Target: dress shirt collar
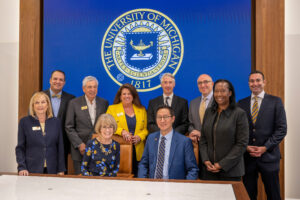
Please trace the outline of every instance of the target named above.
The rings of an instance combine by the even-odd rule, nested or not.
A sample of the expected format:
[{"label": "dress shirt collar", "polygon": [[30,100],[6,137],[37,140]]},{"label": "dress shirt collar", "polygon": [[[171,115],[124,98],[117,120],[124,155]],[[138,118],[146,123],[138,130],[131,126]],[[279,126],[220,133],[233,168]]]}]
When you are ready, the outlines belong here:
[{"label": "dress shirt collar", "polygon": [[[213,95],[213,91],[212,91],[206,96],[206,100],[208,103],[211,99]],[[202,98],[201,99],[203,100],[205,98],[202,94]]]},{"label": "dress shirt collar", "polygon": [[[172,139],[173,133],[173,128],[171,131],[164,136],[168,142],[169,141]],[[163,136],[160,132],[160,136],[159,140],[161,140],[161,136],[162,138]]]},{"label": "dress shirt collar", "polygon": [[169,97],[171,101],[173,99],[174,93],[172,93],[172,94],[168,96],[164,94],[163,95],[164,100],[167,98],[165,97]]},{"label": "dress shirt collar", "polygon": [[93,100],[92,103],[90,102],[86,95],[84,95],[85,97],[85,99],[88,105],[94,105],[96,101],[96,96]]},{"label": "dress shirt collar", "polygon": [[[263,99],[265,94],[265,91],[264,90],[258,95],[257,96],[259,99]],[[252,92],[251,97],[251,99],[255,99],[254,98],[256,95],[255,96]]]},{"label": "dress shirt collar", "polygon": [[60,93],[55,94],[51,89],[50,87],[49,92],[50,90],[50,96],[52,99],[52,95],[55,95],[53,94],[58,95],[62,95],[62,91],[58,92]]}]

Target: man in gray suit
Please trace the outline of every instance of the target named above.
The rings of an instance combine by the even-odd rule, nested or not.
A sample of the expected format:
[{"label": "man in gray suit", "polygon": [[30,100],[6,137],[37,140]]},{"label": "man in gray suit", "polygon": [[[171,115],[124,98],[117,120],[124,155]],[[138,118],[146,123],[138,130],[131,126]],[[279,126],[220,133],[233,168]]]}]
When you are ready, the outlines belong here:
[{"label": "man in gray suit", "polygon": [[211,77],[207,74],[203,74],[198,77],[197,82],[198,87],[200,92],[202,95],[192,100],[190,104],[189,111],[189,129],[188,127],[189,136],[193,141],[194,142],[198,142],[200,138],[201,134],[201,126],[206,108],[210,106],[211,106],[213,98],[213,93],[212,88],[213,90],[213,84],[214,84]]},{"label": "man in gray suit", "polygon": [[108,101],[102,98],[96,96],[98,88],[98,80],[92,76],[88,76],[83,79],[82,85],[83,91],[86,94],[70,101],[67,112],[65,126],[66,131],[71,143],[71,155],[73,160],[75,173],[80,175],[81,171],[81,167],[82,155],[84,154],[87,141],[89,140],[94,132],[94,126],[96,123],[97,119],[101,114],[105,113],[108,107]]}]

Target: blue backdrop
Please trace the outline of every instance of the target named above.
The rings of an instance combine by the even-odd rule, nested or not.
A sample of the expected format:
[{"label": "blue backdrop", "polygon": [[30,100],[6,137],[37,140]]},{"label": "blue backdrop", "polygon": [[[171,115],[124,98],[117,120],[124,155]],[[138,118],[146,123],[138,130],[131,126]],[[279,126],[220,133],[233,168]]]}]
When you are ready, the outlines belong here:
[{"label": "blue backdrop", "polygon": [[[66,84],[64,90],[77,96],[82,95],[82,79],[89,74],[98,78],[99,82],[98,95],[112,102],[119,86],[109,75],[102,60],[101,50],[103,38],[110,25],[123,14],[135,9],[149,8],[162,13],[174,22],[181,34],[184,52],[182,56],[182,61],[175,74],[176,82],[174,93],[189,100],[199,96],[199,93],[196,82],[198,76],[203,73],[210,74],[214,80],[221,78],[229,79],[234,85],[238,99],[249,95],[247,79],[251,69],[251,0],[211,0],[159,1],[155,0],[147,1],[129,0],[125,1],[117,0],[113,1],[95,0],[44,0],[43,43],[43,89],[49,88],[49,80],[51,72],[56,69],[63,70],[66,74]],[[149,100],[162,94],[162,89],[158,88],[147,92],[139,92],[143,105],[147,106]]]}]

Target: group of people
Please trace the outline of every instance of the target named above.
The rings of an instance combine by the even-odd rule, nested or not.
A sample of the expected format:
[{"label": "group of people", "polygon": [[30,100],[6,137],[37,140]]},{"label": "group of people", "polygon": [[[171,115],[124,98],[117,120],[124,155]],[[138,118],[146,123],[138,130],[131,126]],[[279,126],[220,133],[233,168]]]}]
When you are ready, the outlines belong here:
[{"label": "group of people", "polygon": [[[62,91],[65,84],[65,73],[57,69],[51,74],[50,83],[50,89],[42,92],[37,92],[32,96],[29,107],[29,115],[20,120],[18,132],[18,143],[16,149],[19,176],[31,173],[39,173],[62,174],[66,171],[67,155],[71,153],[75,174],[98,176],[116,176],[119,169],[120,155],[120,144],[112,139],[113,133],[122,136],[125,141],[133,144],[133,173],[140,178],[184,179],[225,180],[239,181],[243,176],[243,181],[251,199],[256,199],[258,173],[260,173],[264,184],[268,199],[280,199],[279,176],[279,167],[280,157],[279,144],[285,136],[287,130],[285,110],[280,98],[265,93],[264,88],[266,81],[262,72],[258,71],[251,72],[248,82],[252,95],[236,103],[234,87],[230,81],[221,78],[214,83],[210,75],[203,74],[198,77],[197,84],[201,95],[190,102],[189,108],[187,100],[174,94],[175,80],[174,76],[168,73],[164,74],[161,79],[162,95],[154,99],[150,100],[147,111],[140,101],[138,93],[132,84],[125,84],[120,87],[111,106],[106,100],[97,96],[98,82],[96,78],[92,76],[85,77],[82,84],[84,95],[76,98],[72,95]],[[193,148],[193,143],[199,144],[199,165],[197,164]]]}]

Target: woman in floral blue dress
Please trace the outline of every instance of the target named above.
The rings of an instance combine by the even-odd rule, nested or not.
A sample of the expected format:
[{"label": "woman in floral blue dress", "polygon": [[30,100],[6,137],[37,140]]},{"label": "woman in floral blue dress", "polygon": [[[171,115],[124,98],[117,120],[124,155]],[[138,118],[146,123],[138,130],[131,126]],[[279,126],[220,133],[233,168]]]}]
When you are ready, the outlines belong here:
[{"label": "woman in floral blue dress", "polygon": [[113,140],[112,141],[112,136],[115,132],[117,128],[117,124],[114,118],[109,114],[102,114],[97,121],[95,126],[95,130],[97,135],[93,140],[88,141],[82,163],[81,169],[82,175],[87,176],[116,176],[119,170],[120,156],[120,144]]}]

